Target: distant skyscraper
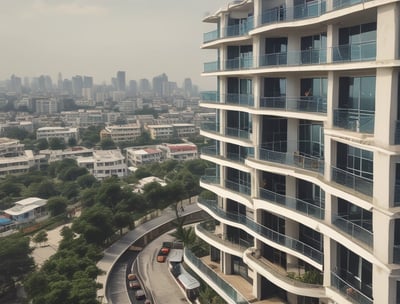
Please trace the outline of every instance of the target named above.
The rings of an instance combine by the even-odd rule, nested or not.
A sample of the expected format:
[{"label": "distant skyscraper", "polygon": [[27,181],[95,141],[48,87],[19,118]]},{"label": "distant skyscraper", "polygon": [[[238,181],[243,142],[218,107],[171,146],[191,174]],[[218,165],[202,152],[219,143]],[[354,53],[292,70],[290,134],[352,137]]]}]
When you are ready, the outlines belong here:
[{"label": "distant skyscraper", "polygon": [[72,81],[68,79],[64,79],[63,82],[62,88],[63,86],[63,92],[64,94],[73,95],[73,92]]},{"label": "distant skyscraper", "polygon": [[155,96],[162,97],[168,95],[168,78],[166,74],[164,73],[161,75],[157,76],[153,78],[153,91],[155,95]]},{"label": "distant skyscraper", "polygon": [[137,87],[137,82],[134,80],[130,80],[129,83],[128,91],[128,95],[129,97],[133,97],[137,96],[138,86]]},{"label": "distant skyscraper", "polygon": [[185,96],[189,97],[192,96],[193,92],[193,88],[192,81],[190,78],[185,78],[183,84],[183,91],[185,92]]},{"label": "distant skyscraper", "polygon": [[10,87],[10,91],[15,92],[17,94],[21,94],[22,90],[22,82],[21,78],[14,75],[11,76]]},{"label": "distant skyscraper", "polygon": [[140,93],[144,93],[152,91],[151,90],[151,88],[150,83],[148,79],[140,79],[139,84],[139,89]]},{"label": "distant skyscraper", "polygon": [[83,81],[82,77],[78,75],[74,77],[72,77],[72,84],[73,94],[78,97],[82,97]]},{"label": "distant skyscraper", "polygon": [[59,73],[58,74],[57,88],[61,93],[63,90],[63,82],[62,75],[63,74]]},{"label": "distant skyscraper", "polygon": [[111,84],[114,90],[118,90],[118,81],[116,77],[112,77],[111,80]]},{"label": "distant skyscraper", "polygon": [[125,91],[126,89],[126,72],[124,71],[118,71],[117,74],[117,90],[120,91]]}]

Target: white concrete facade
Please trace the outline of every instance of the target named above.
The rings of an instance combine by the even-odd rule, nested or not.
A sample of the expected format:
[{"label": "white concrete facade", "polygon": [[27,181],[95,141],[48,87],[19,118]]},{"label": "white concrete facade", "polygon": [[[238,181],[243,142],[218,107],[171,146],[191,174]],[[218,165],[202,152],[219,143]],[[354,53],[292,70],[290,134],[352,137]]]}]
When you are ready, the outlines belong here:
[{"label": "white concrete facade", "polygon": [[134,166],[138,166],[150,163],[157,162],[161,162],[164,158],[163,150],[150,148],[140,149],[130,148],[126,148],[126,157],[128,165]]},{"label": "white concrete facade", "polygon": [[63,140],[67,143],[70,138],[74,138],[77,140],[79,139],[78,132],[78,128],[58,127],[41,127],[43,128],[38,128],[36,132],[36,137],[37,139],[41,139],[43,138],[48,140],[52,138],[58,138]]},{"label": "white concrete facade", "polygon": [[126,125],[114,125],[105,127],[105,129],[101,131],[100,135],[101,139],[107,138],[108,137],[112,139],[113,141],[117,143],[127,141],[133,141],[137,139],[142,133],[141,125],[137,124],[128,124]]},{"label": "white concrete facade", "polygon": [[[286,0],[233,1],[202,21],[216,24],[215,30],[204,34],[203,49],[217,49],[216,62],[205,62],[203,76],[216,77],[218,92],[203,92],[200,106],[216,110],[216,121],[203,123],[199,132],[213,143],[202,151],[201,157],[215,164],[215,169],[206,172],[200,183],[202,187],[214,193],[215,200],[199,200],[199,206],[216,220],[217,226],[202,223],[196,227],[196,233],[211,245],[210,259],[218,263],[224,274],[241,276],[252,284],[253,297],[259,300],[273,299],[285,303],[378,303],[400,304],[400,20],[400,0],[322,0],[308,1]],[[219,284],[210,280],[209,285],[226,298]]]},{"label": "white concrete facade", "polygon": [[88,169],[90,173],[94,175],[98,180],[102,180],[112,176],[123,177],[127,175],[127,166],[125,162],[125,159],[120,150],[93,150],[93,156],[89,157],[78,157],[77,160],[78,166],[84,167]]}]

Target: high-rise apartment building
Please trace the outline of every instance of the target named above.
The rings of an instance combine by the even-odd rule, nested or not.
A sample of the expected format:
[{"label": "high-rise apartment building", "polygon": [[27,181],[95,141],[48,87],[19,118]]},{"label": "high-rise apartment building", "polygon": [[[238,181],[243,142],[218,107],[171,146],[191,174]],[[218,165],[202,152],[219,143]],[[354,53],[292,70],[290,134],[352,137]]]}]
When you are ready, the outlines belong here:
[{"label": "high-rise apartment building", "polygon": [[216,121],[202,125],[201,134],[213,141],[213,145],[202,150],[201,157],[215,164],[214,168],[201,179],[201,186],[212,194],[199,199],[199,205],[213,220],[196,225],[196,234],[210,245],[209,255],[199,258],[186,250],[185,262],[229,303],[254,303],[268,299],[274,303],[367,303],[400,303],[400,92],[400,0],[246,0],[232,2],[203,20],[215,24],[215,30],[205,33],[202,48],[216,50],[215,62],[205,62],[203,75],[216,77],[218,91],[202,93],[201,106],[216,110]]},{"label": "high-rise apartment building", "polygon": [[117,74],[117,90],[120,91],[125,91],[126,89],[126,72],[124,71],[118,71]]}]

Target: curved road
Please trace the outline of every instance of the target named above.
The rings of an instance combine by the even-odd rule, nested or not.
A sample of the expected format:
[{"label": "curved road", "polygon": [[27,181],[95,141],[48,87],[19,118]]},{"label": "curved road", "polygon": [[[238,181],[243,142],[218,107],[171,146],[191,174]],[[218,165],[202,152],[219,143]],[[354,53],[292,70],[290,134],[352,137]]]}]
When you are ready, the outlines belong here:
[{"label": "curved road", "polygon": [[[97,265],[105,274],[97,277],[97,282],[102,284],[103,287],[97,291],[98,298],[101,303],[124,304],[131,304],[128,293],[128,290],[126,282],[126,267],[128,267],[132,261],[119,261],[120,257],[124,254],[131,245],[145,235],[150,231],[170,222],[176,218],[175,211],[170,208],[164,209],[162,215],[149,221],[144,223],[133,230],[129,232],[111,246],[104,251],[104,255]],[[186,205],[182,217],[202,210],[195,204]]]}]

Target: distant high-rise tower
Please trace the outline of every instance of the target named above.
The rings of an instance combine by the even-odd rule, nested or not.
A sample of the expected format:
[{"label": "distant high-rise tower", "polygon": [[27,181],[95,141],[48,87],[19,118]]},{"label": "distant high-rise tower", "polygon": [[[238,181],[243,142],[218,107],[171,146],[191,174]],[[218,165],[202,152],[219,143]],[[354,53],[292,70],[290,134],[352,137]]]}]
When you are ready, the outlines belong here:
[{"label": "distant high-rise tower", "polygon": [[192,96],[193,91],[192,80],[189,78],[185,78],[183,84],[183,91],[184,91],[186,96],[188,97]]},{"label": "distant high-rise tower", "polygon": [[130,80],[129,83],[128,91],[128,95],[129,97],[133,97],[137,96],[138,87],[137,86],[137,82],[134,80]]},{"label": "distant high-rise tower", "polygon": [[62,75],[63,74],[59,73],[58,74],[57,88],[61,93],[63,90],[63,82]]},{"label": "distant high-rise tower", "polygon": [[149,80],[144,78],[145,79],[140,79],[139,84],[139,89],[140,93],[146,93],[151,91],[151,88]]},{"label": "distant high-rise tower", "polygon": [[126,89],[126,72],[124,71],[118,71],[117,74],[117,90],[120,91],[125,91]]},{"label": "distant high-rise tower", "polygon": [[155,95],[155,96],[162,97],[168,95],[168,76],[164,73],[160,75],[153,78],[153,91]]},{"label": "distant high-rise tower", "polygon": [[72,77],[72,84],[73,94],[78,97],[82,97],[83,81],[82,77],[78,75],[74,77]]}]

